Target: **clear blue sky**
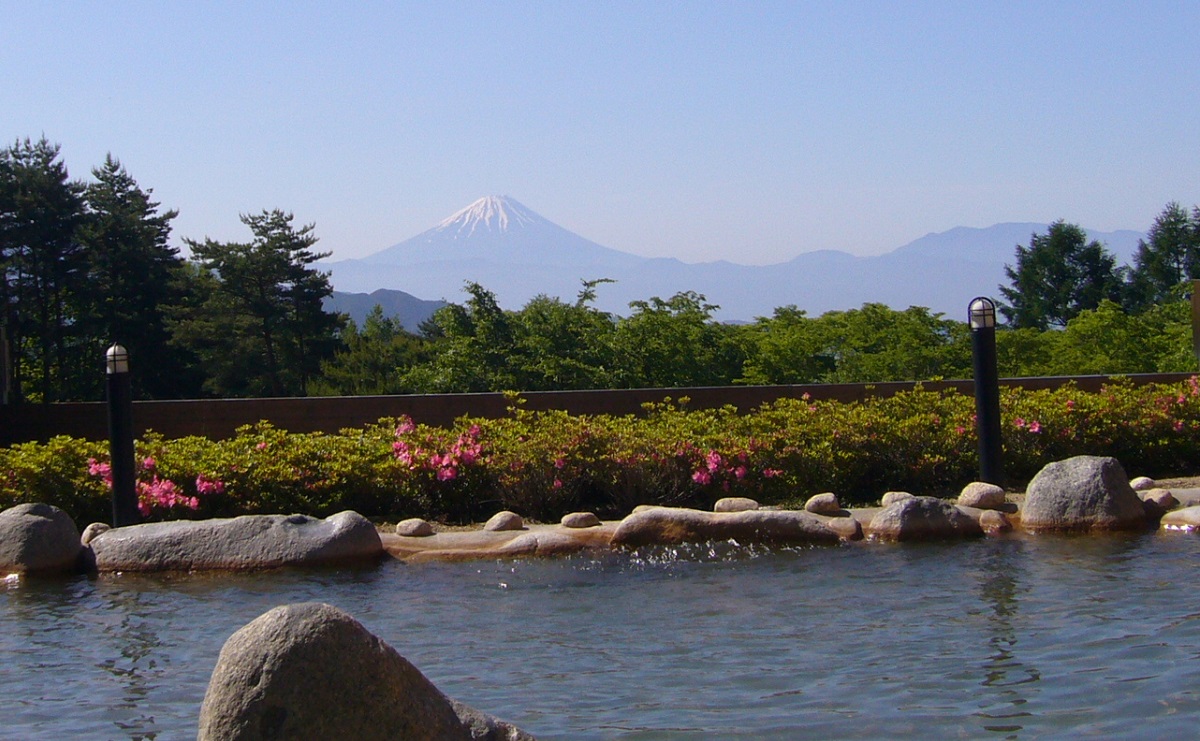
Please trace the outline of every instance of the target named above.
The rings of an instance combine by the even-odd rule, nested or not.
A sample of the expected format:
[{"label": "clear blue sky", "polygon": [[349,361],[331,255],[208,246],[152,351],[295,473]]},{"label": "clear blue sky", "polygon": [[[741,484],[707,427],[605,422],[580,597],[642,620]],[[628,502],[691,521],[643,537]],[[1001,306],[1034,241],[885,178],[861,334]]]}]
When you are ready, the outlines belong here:
[{"label": "clear blue sky", "polygon": [[415,235],[482,195],[507,194],[561,225],[609,247],[644,255],[767,264],[823,247],[870,255],[887,251],[929,232],[1008,221],[1074,221],[1092,229],[1146,229],[1167,202],[1200,203],[1200,2],[565,2],[39,2],[0,0],[0,143],[44,135],[59,144],[73,176],[83,177],[111,151],[167,207],[179,209],[175,237],[244,239],[237,214],[279,207],[316,226],[321,246],[339,258],[363,256]]}]

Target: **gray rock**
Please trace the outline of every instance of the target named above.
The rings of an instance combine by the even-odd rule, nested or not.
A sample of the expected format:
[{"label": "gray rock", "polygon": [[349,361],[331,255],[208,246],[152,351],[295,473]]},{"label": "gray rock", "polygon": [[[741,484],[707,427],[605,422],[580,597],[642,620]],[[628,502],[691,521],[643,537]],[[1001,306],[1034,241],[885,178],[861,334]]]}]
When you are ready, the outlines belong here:
[{"label": "gray rock", "polygon": [[1116,459],[1108,457],[1079,456],[1048,464],[1029,482],[1021,515],[1022,527],[1035,531],[1136,530],[1147,526],[1147,518],[1142,501],[1130,486],[1124,470]]},{"label": "gray rock", "polygon": [[234,633],[222,648],[201,707],[198,740],[285,739],[298,741],[334,739],[421,739],[454,741],[476,739],[531,739],[517,728],[451,701],[406,659],[344,612],[326,604],[308,603],[274,608]]},{"label": "gray rock", "polygon": [[962,489],[957,501],[957,505],[992,510],[999,509],[1006,504],[1006,495],[1003,488],[995,484],[984,482],[971,482]]},{"label": "gray rock", "polygon": [[690,509],[663,507],[656,507],[636,512],[625,518],[618,526],[612,537],[612,546],[634,546],[734,539],[743,544],[754,543],[803,544],[836,543],[839,536],[827,527],[821,519],[811,513],[785,510],[756,510],[731,513],[713,513]]},{"label": "gray rock", "polygon": [[1144,491],[1157,488],[1157,483],[1151,478],[1144,476],[1139,476],[1130,480],[1130,486],[1136,491]]},{"label": "gray rock", "polygon": [[911,496],[894,502],[876,513],[869,527],[871,534],[879,539],[902,541],[956,538],[982,535],[983,531],[978,522],[949,502],[935,497],[923,496]]},{"label": "gray rock", "polygon": [[76,570],[82,548],[80,534],[73,520],[62,510],[51,505],[39,503],[28,503],[14,506],[0,513],[0,574],[43,574],[66,573]]},{"label": "gray rock", "polygon": [[993,535],[1011,531],[1013,527],[1007,516],[1001,512],[993,509],[983,510],[978,521],[980,526],[986,534]]},{"label": "gray rock", "polygon": [[840,539],[847,541],[855,541],[862,540],[864,536],[862,526],[859,520],[853,517],[832,517],[825,522],[825,526],[837,534]]},{"label": "gray rock", "polygon": [[408,537],[428,537],[435,534],[434,528],[430,523],[423,519],[417,518],[409,518],[397,523],[395,527],[395,534]]},{"label": "gray rock", "polygon": [[85,546],[90,544],[93,539],[100,534],[111,529],[111,526],[106,523],[99,522],[95,522],[88,525],[84,530],[81,536],[81,544]]},{"label": "gray rock", "polygon": [[817,494],[809,498],[803,507],[807,511],[819,514],[835,515],[841,513],[842,508],[836,494],[829,492]]},{"label": "gray rock", "polygon": [[890,491],[884,494],[881,499],[881,507],[887,507],[895,503],[915,497],[910,492]]},{"label": "gray rock", "polygon": [[524,520],[518,515],[510,511],[501,511],[492,516],[484,525],[484,530],[489,531],[501,531],[522,530],[524,527]]},{"label": "gray rock", "polygon": [[574,512],[563,516],[560,523],[565,527],[575,529],[582,529],[600,526],[601,520],[593,513],[589,512]]},{"label": "gray rock", "polygon": [[90,544],[98,571],[252,570],[290,566],[314,566],[377,559],[384,554],[382,542],[374,525],[356,512],[344,511],[324,520],[302,515],[255,515],[224,519],[152,523],[116,528],[97,535]]},{"label": "gray rock", "polygon": [[726,497],[718,500],[714,505],[713,512],[723,513],[727,513],[758,510],[761,506],[756,500],[744,497]]},{"label": "gray rock", "polygon": [[1163,515],[1160,524],[1163,529],[1170,530],[1176,530],[1190,532],[1200,528],[1200,506],[1193,506],[1168,512]]},{"label": "gray rock", "polygon": [[1160,511],[1164,512],[1173,508],[1179,505],[1178,501],[1170,490],[1162,488],[1155,487],[1145,490],[1136,490],[1144,503],[1149,503],[1155,505]]}]

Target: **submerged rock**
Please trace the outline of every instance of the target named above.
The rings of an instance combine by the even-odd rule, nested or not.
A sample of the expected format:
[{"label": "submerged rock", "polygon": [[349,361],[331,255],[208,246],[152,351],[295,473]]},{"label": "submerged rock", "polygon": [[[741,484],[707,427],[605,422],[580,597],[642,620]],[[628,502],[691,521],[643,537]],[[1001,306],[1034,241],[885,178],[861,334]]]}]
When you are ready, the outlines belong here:
[{"label": "submerged rock", "polygon": [[346,510],[323,520],[303,515],[250,515],[227,519],[151,523],[111,529],[95,536],[88,546],[94,555],[95,568],[100,571],[247,570],[295,566],[314,566],[377,559],[385,553],[375,525],[357,513]]},{"label": "submerged rock", "polygon": [[201,706],[198,737],[201,741],[235,739],[288,739],[298,741],[333,739],[381,740],[390,739],[470,740],[489,739],[519,741],[533,738],[509,724],[449,699],[406,659],[347,614],[327,604],[307,603],[274,608],[234,633],[223,646]]},{"label": "submerged rock", "polygon": [[870,534],[880,539],[902,541],[953,538],[983,535],[983,530],[975,519],[951,503],[935,497],[923,496],[912,496],[898,500],[875,514],[869,526]]},{"label": "submerged rock", "polygon": [[638,511],[625,518],[618,526],[612,538],[612,545],[633,547],[645,545],[659,545],[734,539],[743,544],[754,543],[802,544],[836,543],[839,539],[837,533],[829,529],[821,519],[811,513],[791,510],[756,510],[727,513],[713,513],[683,508],[653,507]]},{"label": "submerged rock", "polygon": [[1048,464],[1029,482],[1021,515],[1022,527],[1036,531],[1134,530],[1146,527],[1147,517],[1142,501],[1132,488],[1120,463],[1112,457],[1078,456]]},{"label": "submerged rock", "polygon": [[14,506],[0,513],[0,575],[13,574],[42,574],[67,573],[75,570],[82,548],[80,533],[70,516],[60,509],[51,505],[39,503],[28,503]]}]

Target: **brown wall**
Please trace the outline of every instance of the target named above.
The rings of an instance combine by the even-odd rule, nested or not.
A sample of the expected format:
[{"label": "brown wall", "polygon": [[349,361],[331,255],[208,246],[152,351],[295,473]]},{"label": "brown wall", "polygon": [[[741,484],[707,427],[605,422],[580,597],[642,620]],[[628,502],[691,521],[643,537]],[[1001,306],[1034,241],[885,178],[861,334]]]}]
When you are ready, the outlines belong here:
[{"label": "brown wall", "polygon": [[[139,436],[149,428],[170,438],[196,434],[219,440],[233,436],[237,427],[266,419],[279,428],[295,432],[332,431],[369,424],[383,417],[406,415],[421,423],[446,426],[462,415],[489,418],[505,415],[509,402],[502,393],[416,395],[355,397],[148,401],[134,403],[134,428]],[[561,409],[576,414],[639,414],[643,403],[688,397],[692,408],[709,408],[729,404],[746,411],[779,398],[798,398],[808,393],[813,399],[847,401],[860,400],[870,396],[887,396],[914,388],[912,381],[869,384],[704,387],[696,388],[540,392],[522,393],[527,410]],[[0,444],[46,440],[57,434],[102,441],[108,437],[106,403],[93,402],[40,405],[0,406]],[[1096,391],[1111,378],[1106,376],[1003,379],[1000,384],[1021,386],[1032,389],[1055,388],[1072,381],[1085,391]],[[922,382],[926,390],[952,389],[965,394],[973,394],[973,382],[969,380]],[[1136,384],[1183,381],[1194,374],[1141,374],[1126,377]]]}]

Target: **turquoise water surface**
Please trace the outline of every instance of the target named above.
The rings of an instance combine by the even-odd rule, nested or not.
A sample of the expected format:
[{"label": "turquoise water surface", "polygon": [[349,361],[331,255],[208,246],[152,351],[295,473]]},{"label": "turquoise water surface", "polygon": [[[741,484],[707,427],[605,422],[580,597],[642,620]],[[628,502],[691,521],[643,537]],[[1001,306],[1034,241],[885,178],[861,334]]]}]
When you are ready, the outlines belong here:
[{"label": "turquoise water surface", "polygon": [[376,568],[236,575],[115,576],[11,582],[0,593],[0,697],[4,697],[3,738],[169,739],[195,737],[199,706],[221,645],[232,632],[275,605],[322,600],[348,611],[415,664],[447,694],[517,724],[542,739],[1047,738],[1190,738],[1200,717],[1200,599],[1189,585],[1200,559],[1200,538],[1179,533],[1102,537],[1024,536],[950,544],[845,546],[807,549],[748,549],[725,543],[558,559],[410,565],[389,561]]}]

